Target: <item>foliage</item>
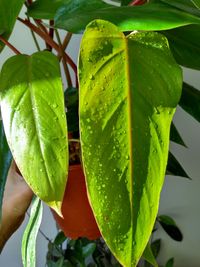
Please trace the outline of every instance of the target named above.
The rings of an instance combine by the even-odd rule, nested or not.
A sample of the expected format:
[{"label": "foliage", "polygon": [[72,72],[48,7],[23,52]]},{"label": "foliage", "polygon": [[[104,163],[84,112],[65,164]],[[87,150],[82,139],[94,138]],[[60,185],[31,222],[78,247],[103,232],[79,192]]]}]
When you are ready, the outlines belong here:
[{"label": "foliage", "polygon": [[[199,91],[184,82],[180,65],[200,70],[199,45],[200,5],[198,0],[156,0],[114,1],[108,4],[100,0],[60,0],[56,1],[44,0],[10,1],[0,0],[0,52],[6,44],[16,55],[8,59],[2,67],[0,79],[1,112],[7,140],[12,156],[8,148],[3,131],[0,140],[1,165],[0,188],[0,200],[1,206],[6,176],[13,156],[23,177],[37,196],[61,214],[61,204],[67,181],[69,159],[68,142],[80,142],[82,154],[81,162],[85,173],[89,200],[104,241],[119,262],[112,263],[116,266],[135,267],[142,256],[151,264],[157,266],[155,259],[159,252],[160,240],[148,243],[156,220],[171,237],[178,241],[182,241],[182,234],[173,219],[165,215],[157,216],[160,194],[164,179],[164,174],[168,174],[190,178],[181,165],[169,149],[169,141],[186,146],[175,125],[171,123],[177,104],[198,121],[200,117],[199,102]],[[104,266],[101,259],[114,260],[110,253],[100,251],[99,243],[80,239],[73,241],[65,238],[60,233],[55,240],[49,244],[48,266],[85,266],[87,259],[93,257],[93,266]],[[23,4],[25,3],[27,19],[17,19],[30,29],[38,51],[32,55],[23,55],[8,40]],[[73,33],[83,33],[78,62],[77,66],[66,51]],[[38,214],[36,208],[30,220],[31,232],[35,241],[38,225],[33,223]],[[31,267],[35,264],[35,242],[26,245],[25,259],[30,252],[34,255]],[[62,80],[58,63],[62,63],[67,83],[65,94],[62,89]],[[47,51],[41,51],[35,34],[44,40]],[[63,29],[68,32],[62,42],[58,29]],[[170,259],[165,266],[173,266],[174,259]],[[66,247],[63,254],[63,240]]]}]

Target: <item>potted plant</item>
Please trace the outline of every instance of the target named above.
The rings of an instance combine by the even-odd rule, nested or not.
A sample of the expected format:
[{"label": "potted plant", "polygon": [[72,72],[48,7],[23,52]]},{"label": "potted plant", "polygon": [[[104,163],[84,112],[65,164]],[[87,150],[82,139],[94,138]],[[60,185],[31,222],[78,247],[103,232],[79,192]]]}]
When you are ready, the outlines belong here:
[{"label": "potted plant", "polygon": [[[2,68],[0,77],[1,93],[1,110],[6,139],[2,130],[1,139],[2,168],[1,181],[1,200],[12,155],[23,177],[37,197],[34,201],[30,221],[24,236],[22,248],[24,266],[35,266],[35,258],[30,256],[34,249],[34,242],[30,243],[29,237],[35,240],[41,217],[41,199],[61,217],[65,214],[62,209],[63,197],[70,180],[69,161],[70,157],[69,148],[73,151],[76,143],[80,143],[81,155],[78,160],[82,163],[86,184],[88,198],[98,227],[103,238],[114,255],[123,266],[136,266],[142,256],[155,266],[157,265],[148,243],[157,215],[160,193],[166,172],[177,175],[188,176],[169,150],[169,140],[185,145],[172,121],[173,115],[178,104],[196,119],[200,119],[198,106],[199,94],[198,90],[183,82],[180,65],[199,70],[199,1],[170,1],[166,0],[134,1],[112,1],[108,4],[100,0],[53,1],[45,0],[10,1],[0,0],[0,50],[6,45],[11,48],[16,55],[8,59]],[[7,40],[17,19],[31,30],[38,51],[32,55],[24,55]],[[67,53],[66,49],[73,33],[84,32],[79,53],[78,67]],[[59,63],[62,62],[68,86],[64,97]],[[27,8],[26,19],[17,17],[24,3]],[[43,39],[46,45],[45,51],[41,51],[36,35]],[[69,31],[62,42],[57,29]],[[68,101],[67,115],[65,113],[64,100]],[[74,80],[69,68],[74,72]],[[6,138],[11,151],[7,147]]]}]

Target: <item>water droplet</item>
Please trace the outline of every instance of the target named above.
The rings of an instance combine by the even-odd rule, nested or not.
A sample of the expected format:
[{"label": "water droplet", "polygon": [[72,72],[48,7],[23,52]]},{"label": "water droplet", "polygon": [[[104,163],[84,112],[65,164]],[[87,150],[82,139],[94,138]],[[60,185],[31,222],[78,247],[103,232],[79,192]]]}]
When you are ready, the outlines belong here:
[{"label": "water droplet", "polygon": [[89,79],[92,80],[96,79],[95,78],[94,75],[90,75]]},{"label": "water droplet", "polygon": [[53,106],[53,108],[57,108],[59,106],[55,103],[51,106]]}]

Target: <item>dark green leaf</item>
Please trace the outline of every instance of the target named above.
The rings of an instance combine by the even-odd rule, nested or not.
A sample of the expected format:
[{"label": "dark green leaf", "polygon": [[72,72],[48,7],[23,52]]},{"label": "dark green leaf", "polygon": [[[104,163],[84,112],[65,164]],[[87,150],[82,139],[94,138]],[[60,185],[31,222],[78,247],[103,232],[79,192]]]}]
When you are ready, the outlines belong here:
[{"label": "dark green leaf", "polygon": [[4,192],[5,185],[7,177],[8,172],[11,164],[12,159],[12,155],[9,149],[6,139],[3,127],[3,124],[1,120],[0,121],[0,219],[1,221],[2,204]]},{"label": "dark green leaf", "polygon": [[67,119],[68,131],[71,132],[75,132],[79,131],[79,121],[78,108],[79,104],[78,99],[79,97],[77,88],[76,88],[70,87],[72,88],[67,88],[67,90],[65,92],[65,104],[67,108]]},{"label": "dark green leaf", "polygon": [[174,220],[170,217],[166,215],[162,215],[157,217],[157,221],[159,222],[162,227],[171,238],[177,241],[182,241],[183,237],[183,236],[180,230],[177,226]]},{"label": "dark green leaf", "polygon": [[161,246],[161,239],[156,239],[158,240],[153,241],[151,245],[151,249],[153,254],[156,259],[159,254]]},{"label": "dark green leaf", "polygon": [[[8,39],[12,31],[17,17],[23,5],[24,1],[25,0],[0,0],[0,35],[1,35],[6,39]],[[0,40],[0,52],[1,52],[4,46],[4,45]]]},{"label": "dark green leaf", "polygon": [[62,243],[66,241],[66,237],[62,231],[60,231],[57,235],[54,241],[54,244],[57,246],[62,245]]},{"label": "dark green leaf", "polygon": [[199,9],[200,9],[200,0],[191,0],[194,5]]},{"label": "dark green leaf", "polygon": [[179,104],[181,107],[182,108],[194,118],[199,122],[200,122],[200,91],[195,88],[192,86],[184,82],[183,85],[183,89],[181,98]]},{"label": "dark green leaf", "polygon": [[200,70],[200,26],[198,25],[190,25],[188,26],[182,27],[164,32],[164,34],[168,39],[170,47],[171,50],[176,60],[180,65],[190,68]]},{"label": "dark green leaf", "polygon": [[28,224],[24,232],[22,242],[22,257],[23,265],[26,266],[31,267],[35,267],[36,265],[36,240],[40,225],[41,224],[42,216],[43,209],[41,201],[36,197],[34,197],[32,203],[31,212]]},{"label": "dark green leaf", "polygon": [[172,121],[170,132],[170,140],[178,144],[182,145],[186,147],[186,146],[176,127]]},{"label": "dark green leaf", "polygon": [[168,158],[167,169],[167,173],[165,174],[171,175],[183,177],[185,177],[189,179],[191,179],[185,171],[181,165],[170,151],[169,153]]},{"label": "dark green leaf", "polygon": [[166,267],[173,267],[174,265],[174,258],[172,258],[168,260],[165,266]]},{"label": "dark green leaf", "polygon": [[65,189],[68,164],[68,151],[67,132],[62,83],[60,74],[59,63],[56,56],[48,52],[38,52],[31,56],[19,55],[9,58],[3,67],[0,78],[1,88],[1,107],[2,115],[6,136],[14,158],[20,171],[27,182],[34,192],[39,197],[59,213]]},{"label": "dark green leaf", "polygon": [[53,19],[55,15],[57,10],[63,5],[71,1],[69,0],[35,0],[28,9],[28,15],[31,17],[38,19]]},{"label": "dark green leaf", "polygon": [[121,2],[121,6],[126,6],[134,0],[122,0]]},{"label": "dark green leaf", "polygon": [[170,6],[163,3],[150,3],[145,5],[137,6],[107,7],[101,8],[97,8],[96,5],[92,5],[86,8],[85,4],[77,6],[72,9],[67,5],[60,8],[57,12],[55,19],[55,26],[72,32],[78,33],[84,30],[87,24],[91,21],[95,19],[100,19],[107,20],[117,25],[122,31],[143,30],[153,31],[158,30],[165,30],[174,28],[190,24],[200,24],[200,18],[187,13]]},{"label": "dark green leaf", "polygon": [[94,243],[91,243],[87,244],[88,245],[82,247],[82,253],[84,258],[86,258],[92,254],[94,253],[92,252],[94,252],[96,248],[96,244]]},{"label": "dark green leaf", "polygon": [[175,7],[188,13],[190,13],[194,15],[200,16],[200,12],[194,5],[191,1],[192,0],[160,0],[163,2]]},{"label": "dark green leaf", "polygon": [[143,253],[142,257],[149,263],[153,266],[156,267],[158,267],[158,265],[154,256],[152,252],[151,247],[149,244],[150,243],[148,243]]},{"label": "dark green leaf", "polygon": [[80,107],[81,144],[84,169],[86,177],[90,201],[103,237],[117,259],[125,266],[135,266],[145,248],[153,228],[157,212],[160,193],[163,183],[168,152],[170,124],[181,94],[182,82],[182,72],[171,55],[166,38],[159,33],[145,32],[133,34],[125,37],[115,25],[105,21],[98,20],[90,23],[82,39],[79,61]]}]

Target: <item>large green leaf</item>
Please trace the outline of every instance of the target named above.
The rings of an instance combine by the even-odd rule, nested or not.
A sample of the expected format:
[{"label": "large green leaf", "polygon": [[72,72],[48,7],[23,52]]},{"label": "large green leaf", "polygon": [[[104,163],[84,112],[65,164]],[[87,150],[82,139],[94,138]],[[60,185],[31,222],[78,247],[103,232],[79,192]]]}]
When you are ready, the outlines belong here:
[{"label": "large green leaf", "polygon": [[[8,39],[11,33],[15,23],[17,17],[21,9],[24,2],[24,0],[0,0],[0,36],[1,34],[4,38]],[[4,46],[1,41],[0,44],[0,52],[3,48]]]},{"label": "large green leaf", "polygon": [[21,247],[22,252],[22,256],[23,266],[26,267],[35,267],[36,265],[36,240],[39,229],[42,219],[43,208],[42,205],[41,201],[36,197],[35,196],[32,202],[31,212],[28,224],[24,232],[22,242],[22,249]]},{"label": "large green leaf", "polygon": [[194,5],[199,9],[200,9],[200,0],[191,0]]},{"label": "large green leaf", "polygon": [[200,70],[200,26],[198,25],[190,25],[188,26],[182,27],[164,32],[164,34],[168,39],[170,46],[170,48],[176,60],[180,65],[190,68]]},{"label": "large green leaf", "polygon": [[71,0],[35,0],[28,9],[28,15],[31,17],[38,19],[53,19],[58,8],[70,1]]},{"label": "large green leaf", "polygon": [[2,204],[4,192],[5,185],[8,172],[12,160],[12,156],[7,143],[3,127],[2,121],[0,121],[0,219],[1,221]]},{"label": "large green leaf", "polygon": [[200,122],[200,91],[192,86],[184,82],[183,85],[183,90],[179,104],[181,107],[182,108],[194,118],[199,122]]},{"label": "large green leaf", "polygon": [[15,56],[9,59],[3,66],[0,79],[1,89],[1,105],[2,115],[6,136],[14,158],[23,176],[36,195],[37,195],[58,212],[60,208],[65,188],[68,162],[68,149],[66,120],[64,106],[64,99],[58,59],[54,55],[48,52],[38,52],[31,56],[21,55]]},{"label": "large green leaf", "polygon": [[91,23],[84,34],[81,45],[79,63],[80,99],[80,119],[82,154],[83,161],[90,201],[102,234],[108,245],[119,261],[125,266],[135,266],[144,251],[153,227],[157,213],[160,193],[163,183],[168,153],[170,124],[181,93],[182,81],[182,75],[181,70],[171,55],[166,38],[158,33],[147,32],[132,34],[126,38],[115,25],[105,21],[98,20]]},{"label": "large green leaf", "polygon": [[200,16],[200,12],[194,5],[191,1],[192,0],[172,0],[174,1],[170,0],[160,0],[160,1],[168,4],[182,10],[188,12],[186,13],[190,13],[194,15]]},{"label": "large green leaf", "polygon": [[140,6],[130,6],[97,8],[96,5],[87,5],[91,7],[86,9],[85,4],[70,8],[67,4],[59,9],[55,17],[55,26],[72,32],[79,32],[85,29],[86,25],[91,21],[95,19],[102,19],[107,20],[117,25],[122,31],[143,30],[153,31],[158,30],[165,30],[174,28],[190,24],[200,24],[200,18],[187,13],[170,6],[163,3],[151,3]]},{"label": "large green leaf", "polygon": [[53,19],[58,9],[63,6],[66,6],[68,11],[79,10],[83,12],[90,12],[90,10],[94,10],[108,7],[112,6],[106,3],[101,0],[92,0],[88,1],[82,0],[59,0],[55,1],[49,0],[38,0],[35,2],[30,6],[28,14],[33,17],[35,18],[44,19]]}]

